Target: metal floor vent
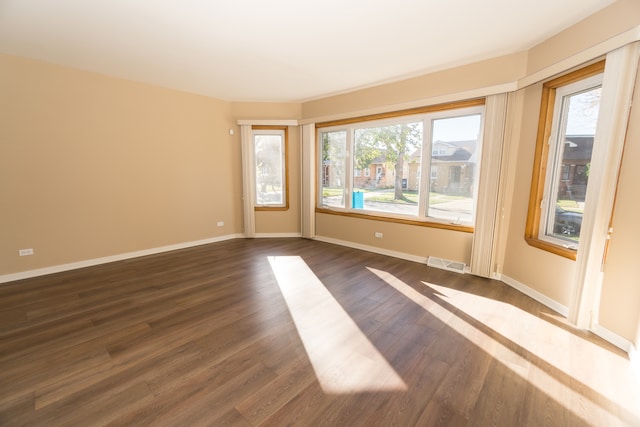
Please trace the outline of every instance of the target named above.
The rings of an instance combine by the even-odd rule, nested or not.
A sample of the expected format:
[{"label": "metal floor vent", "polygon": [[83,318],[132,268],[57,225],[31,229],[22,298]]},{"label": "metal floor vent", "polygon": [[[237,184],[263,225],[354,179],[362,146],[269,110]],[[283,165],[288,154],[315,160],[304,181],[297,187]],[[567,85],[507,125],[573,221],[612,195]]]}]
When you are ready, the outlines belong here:
[{"label": "metal floor vent", "polygon": [[461,262],[452,261],[444,259],[433,257],[428,257],[427,262],[428,266],[442,269],[459,273],[464,274],[465,270],[465,264]]}]

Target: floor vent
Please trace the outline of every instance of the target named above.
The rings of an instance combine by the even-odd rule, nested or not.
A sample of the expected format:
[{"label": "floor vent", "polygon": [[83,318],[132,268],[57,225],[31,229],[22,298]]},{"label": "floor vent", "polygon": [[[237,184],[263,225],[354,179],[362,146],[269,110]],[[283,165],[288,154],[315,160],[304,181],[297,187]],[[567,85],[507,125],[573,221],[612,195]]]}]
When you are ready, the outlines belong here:
[{"label": "floor vent", "polygon": [[452,261],[444,259],[433,257],[428,257],[427,262],[428,266],[442,269],[459,273],[464,274],[465,270],[465,264],[461,262]]}]

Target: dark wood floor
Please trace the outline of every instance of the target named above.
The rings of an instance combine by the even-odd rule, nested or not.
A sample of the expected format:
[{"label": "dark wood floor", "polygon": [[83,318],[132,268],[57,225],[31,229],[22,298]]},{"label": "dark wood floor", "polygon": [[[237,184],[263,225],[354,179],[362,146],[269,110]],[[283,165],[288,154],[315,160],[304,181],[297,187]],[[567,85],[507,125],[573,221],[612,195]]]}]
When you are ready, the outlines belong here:
[{"label": "dark wood floor", "polygon": [[625,354],[589,334],[572,331],[558,315],[502,283],[430,268],[424,265],[319,242],[299,239],[240,239],[0,285],[0,426],[116,425],[219,426],[441,426],[525,426],[640,425],[640,403]]}]

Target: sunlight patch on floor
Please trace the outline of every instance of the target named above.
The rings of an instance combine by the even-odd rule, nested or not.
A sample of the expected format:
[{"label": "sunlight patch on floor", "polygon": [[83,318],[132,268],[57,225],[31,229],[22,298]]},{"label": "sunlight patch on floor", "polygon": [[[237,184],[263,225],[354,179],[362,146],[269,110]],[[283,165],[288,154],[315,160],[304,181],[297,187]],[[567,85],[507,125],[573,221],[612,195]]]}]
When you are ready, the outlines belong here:
[{"label": "sunlight patch on floor", "polygon": [[342,394],[362,392],[389,391],[404,391],[408,388],[405,383],[359,328],[347,313],[302,259],[297,256],[276,256],[268,259],[318,380],[324,392],[330,394]]},{"label": "sunlight patch on floor", "polygon": [[[631,366],[627,358],[601,347],[510,304],[468,293],[424,282],[423,283],[446,297],[449,303],[490,328],[498,334],[546,362],[583,385],[595,391],[610,400],[622,405],[629,411],[640,417],[639,395],[631,393],[621,397],[619,392],[621,379],[629,378]],[[584,355],[584,363],[576,363],[576,354]],[[517,325],[508,320],[517,317]]]},{"label": "sunlight patch on floor", "polygon": [[[615,393],[615,387],[620,385],[613,378],[622,379],[630,369],[628,361],[614,354],[509,304],[425,282],[429,292],[441,300],[441,304],[428,297],[387,272],[367,267],[371,272],[493,357],[516,374],[525,379],[560,404],[570,400],[592,400],[592,396],[599,395],[609,401],[598,410],[614,413],[624,409],[625,414],[614,414],[627,420],[640,420],[634,394],[621,403],[619,393]],[[571,361],[576,361],[575,352],[584,352],[586,364],[572,365]],[[584,414],[574,414],[588,423],[595,421]],[[604,369],[609,375],[600,374],[597,369]],[[556,377],[569,376],[562,382]],[[473,325],[475,319],[479,327]]]}]

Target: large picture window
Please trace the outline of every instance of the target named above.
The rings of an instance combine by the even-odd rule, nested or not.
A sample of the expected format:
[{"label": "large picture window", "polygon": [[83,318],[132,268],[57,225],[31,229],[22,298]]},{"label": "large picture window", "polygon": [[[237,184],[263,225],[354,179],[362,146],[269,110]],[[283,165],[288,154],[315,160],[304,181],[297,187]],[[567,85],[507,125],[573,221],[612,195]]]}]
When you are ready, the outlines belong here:
[{"label": "large picture window", "polygon": [[475,210],[481,151],[481,134],[484,107],[482,102],[476,101],[473,106],[442,108],[411,114],[318,125],[319,157],[321,161],[319,183],[319,210],[346,215],[371,215],[389,220],[410,221],[424,225],[441,226],[471,231],[475,220]]},{"label": "large picture window", "polygon": [[599,111],[604,66],[601,62],[549,82],[544,85],[536,155],[527,226],[527,240],[530,244],[573,259],[579,246],[583,214],[585,210],[585,202]]}]

